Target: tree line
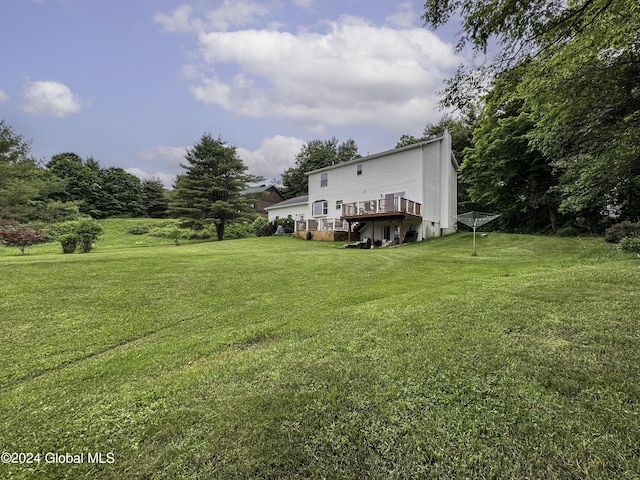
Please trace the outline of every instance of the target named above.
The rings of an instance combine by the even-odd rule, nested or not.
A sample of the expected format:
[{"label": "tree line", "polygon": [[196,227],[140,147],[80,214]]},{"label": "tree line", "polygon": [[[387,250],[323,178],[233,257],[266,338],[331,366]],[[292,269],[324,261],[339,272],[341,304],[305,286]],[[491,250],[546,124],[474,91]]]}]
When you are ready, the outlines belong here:
[{"label": "tree line", "polygon": [[35,160],[30,154],[30,144],[10,126],[0,119],[0,220],[8,220],[25,223],[29,222],[52,223],[76,219],[83,215],[98,219],[116,216],[139,216],[162,217],[166,215],[169,201],[168,193],[159,179],[142,180],[119,167],[102,167],[98,161],[92,158],[83,159],[75,153],[62,153],[54,156],[46,163]]}]

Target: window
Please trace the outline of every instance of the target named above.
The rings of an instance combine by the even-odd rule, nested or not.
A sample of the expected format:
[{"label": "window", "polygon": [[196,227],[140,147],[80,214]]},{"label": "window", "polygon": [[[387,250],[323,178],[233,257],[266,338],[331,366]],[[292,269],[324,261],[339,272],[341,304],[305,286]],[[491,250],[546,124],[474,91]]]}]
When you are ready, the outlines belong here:
[{"label": "window", "polygon": [[342,204],[343,204],[343,200],[337,200],[336,203],[336,210],[341,210]]},{"label": "window", "polygon": [[313,203],[313,207],[312,210],[313,216],[320,216],[327,215],[328,213],[328,202],[324,200],[320,200]]},{"label": "window", "polygon": [[328,186],[328,173],[322,173],[321,176],[321,187],[325,187]]},{"label": "window", "polygon": [[358,164],[357,167],[357,175],[361,175],[363,171],[363,166],[362,164]]}]

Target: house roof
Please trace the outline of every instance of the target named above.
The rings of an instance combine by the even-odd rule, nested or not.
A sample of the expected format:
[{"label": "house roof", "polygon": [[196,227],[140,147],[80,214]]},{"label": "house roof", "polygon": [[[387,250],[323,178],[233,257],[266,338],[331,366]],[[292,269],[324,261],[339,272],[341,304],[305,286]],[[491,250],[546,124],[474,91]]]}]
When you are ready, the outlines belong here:
[{"label": "house roof", "polygon": [[[437,138],[398,148],[388,150],[340,163],[314,170],[305,173],[305,175],[309,175],[327,171],[349,165],[362,163],[371,160],[393,154],[400,152],[423,147],[424,145],[443,140],[442,136]],[[460,167],[452,153],[451,160],[456,170]]]},{"label": "house roof", "polygon": [[280,193],[276,187],[272,185],[263,185],[265,184],[257,186],[250,187],[242,191],[242,195],[272,191],[272,190],[277,192]]},{"label": "house roof", "polygon": [[265,208],[266,211],[271,209],[291,206],[298,205],[308,204],[309,199],[308,195],[304,195],[306,196],[302,196],[291,198]]}]

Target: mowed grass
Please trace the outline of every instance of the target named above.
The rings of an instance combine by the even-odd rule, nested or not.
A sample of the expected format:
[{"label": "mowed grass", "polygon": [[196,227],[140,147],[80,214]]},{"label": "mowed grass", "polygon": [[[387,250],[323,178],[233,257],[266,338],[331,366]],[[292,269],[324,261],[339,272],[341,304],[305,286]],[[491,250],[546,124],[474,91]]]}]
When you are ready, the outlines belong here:
[{"label": "mowed grass", "polygon": [[[285,238],[268,238],[173,245],[170,240],[133,237],[124,233],[132,221],[105,221],[105,237],[90,254],[62,255],[36,246],[24,257],[5,249],[0,256],[0,447],[3,451],[41,453],[39,464],[0,464],[0,478],[274,478],[392,479],[397,478],[636,478],[640,477],[640,259],[621,254],[597,239],[573,239],[493,234],[478,240],[478,257],[471,256],[471,235],[463,234],[393,249],[345,250],[332,244]],[[46,463],[45,453],[85,455],[81,464]],[[113,463],[88,463],[87,454],[111,453]]]}]

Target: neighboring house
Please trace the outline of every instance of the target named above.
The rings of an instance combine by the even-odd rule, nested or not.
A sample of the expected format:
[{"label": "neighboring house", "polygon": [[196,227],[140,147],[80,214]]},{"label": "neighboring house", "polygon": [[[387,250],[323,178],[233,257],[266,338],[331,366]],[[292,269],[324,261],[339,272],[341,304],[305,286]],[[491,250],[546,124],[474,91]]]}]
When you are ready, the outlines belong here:
[{"label": "neighboring house", "polygon": [[315,170],[307,173],[309,177],[308,197],[305,205],[301,199],[295,204],[279,203],[268,208],[269,220],[274,221],[276,216],[296,218],[296,235],[303,237],[310,231],[313,238],[330,240],[368,238],[374,243],[396,243],[419,240],[453,233],[456,229],[457,201],[457,175],[458,165],[451,149],[451,136],[447,130],[442,137]]},{"label": "neighboring house", "polygon": [[300,196],[289,199],[268,207],[266,209],[268,213],[268,218],[271,223],[282,218],[289,218],[293,219],[297,222],[304,221],[307,217],[309,198],[308,196]]},{"label": "neighboring house", "polygon": [[263,185],[259,186],[251,187],[243,191],[242,195],[247,196],[251,196],[256,200],[252,205],[254,212],[263,217],[269,217],[266,208],[272,205],[283,201],[283,197],[276,187],[272,186]]}]

